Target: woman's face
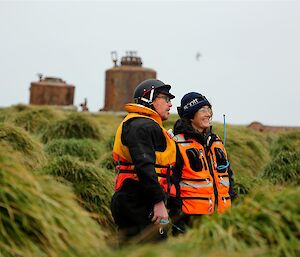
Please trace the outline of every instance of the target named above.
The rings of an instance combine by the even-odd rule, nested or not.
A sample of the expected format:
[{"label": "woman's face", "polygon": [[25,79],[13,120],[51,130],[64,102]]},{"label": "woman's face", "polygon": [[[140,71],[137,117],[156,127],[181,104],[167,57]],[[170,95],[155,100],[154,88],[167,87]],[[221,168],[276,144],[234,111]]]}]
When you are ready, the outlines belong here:
[{"label": "woman's face", "polygon": [[211,123],[212,115],[213,115],[212,110],[209,106],[204,106],[198,110],[195,114],[193,119],[191,119],[191,122],[192,126],[196,131],[201,132],[210,127]]}]

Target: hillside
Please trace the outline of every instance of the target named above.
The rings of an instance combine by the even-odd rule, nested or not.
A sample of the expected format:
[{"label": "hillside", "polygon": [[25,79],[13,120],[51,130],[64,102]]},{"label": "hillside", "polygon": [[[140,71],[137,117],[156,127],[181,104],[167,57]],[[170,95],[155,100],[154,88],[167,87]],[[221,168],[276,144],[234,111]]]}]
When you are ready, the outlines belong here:
[{"label": "hillside", "polygon": [[[0,256],[148,256],[232,256],[300,256],[300,232],[300,131],[285,133],[261,133],[242,126],[228,124],[227,131],[226,146],[230,162],[235,175],[236,189],[239,193],[232,210],[221,216],[215,215],[194,220],[194,226],[183,236],[169,238],[167,242],[154,245],[147,244],[117,249],[116,231],[109,208],[110,200],[113,190],[114,167],[112,163],[111,154],[115,131],[123,116],[122,114],[97,113],[82,113],[66,111],[52,107],[37,107],[18,105],[0,110]],[[167,129],[172,127],[178,116],[173,115],[164,124]],[[214,130],[223,138],[223,124],[214,124]]]}]

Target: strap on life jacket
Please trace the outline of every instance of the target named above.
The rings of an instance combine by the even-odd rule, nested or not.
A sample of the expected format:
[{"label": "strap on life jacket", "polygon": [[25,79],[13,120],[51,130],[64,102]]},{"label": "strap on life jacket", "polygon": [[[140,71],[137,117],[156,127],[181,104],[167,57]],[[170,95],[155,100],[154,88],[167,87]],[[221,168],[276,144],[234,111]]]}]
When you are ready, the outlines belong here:
[{"label": "strap on life jacket", "polygon": [[[171,170],[173,170],[174,166],[170,164],[169,165],[165,165],[155,164],[155,168],[166,168],[166,172],[164,173],[156,173],[158,177],[165,178],[166,178],[167,184],[167,196],[169,199],[171,188],[171,184],[172,186],[171,179]],[[122,162],[120,161],[120,157],[118,154],[118,160],[116,164],[116,168],[117,174],[123,173],[132,174],[137,174],[135,173],[137,172],[132,169],[121,169],[121,166],[133,166],[133,163],[127,162]]]},{"label": "strap on life jacket", "polygon": [[[129,173],[136,174],[136,172],[132,169],[121,169],[121,166],[132,166],[135,164],[128,162],[122,162],[121,163],[120,158],[118,154],[118,160],[115,165],[118,172],[119,173]],[[154,164],[155,168],[167,168],[167,170],[166,174],[161,173],[157,173],[157,176],[159,177],[166,178],[168,182],[169,181],[171,180],[171,175],[170,171],[174,168],[173,165],[166,165]]]},{"label": "strap on life jacket", "polygon": [[[135,165],[133,163],[119,162],[119,159],[116,165],[116,169],[118,169],[119,173],[131,173],[135,174],[137,173],[133,170],[126,170],[120,169],[121,166],[131,166]],[[155,168],[167,168],[168,171],[172,170],[173,166],[171,165],[164,165],[154,164]],[[159,173],[156,174],[160,177],[162,177],[166,178],[167,176],[167,173],[171,173],[169,172],[168,172],[165,174]],[[127,172],[122,172],[125,171]]]},{"label": "strap on life jacket", "polygon": [[129,169],[121,169],[121,166],[132,166],[133,164],[129,162],[126,162],[120,161],[120,157],[121,156],[117,155],[117,162],[113,164],[115,164],[116,173],[118,174],[123,173],[136,173],[131,170]]}]

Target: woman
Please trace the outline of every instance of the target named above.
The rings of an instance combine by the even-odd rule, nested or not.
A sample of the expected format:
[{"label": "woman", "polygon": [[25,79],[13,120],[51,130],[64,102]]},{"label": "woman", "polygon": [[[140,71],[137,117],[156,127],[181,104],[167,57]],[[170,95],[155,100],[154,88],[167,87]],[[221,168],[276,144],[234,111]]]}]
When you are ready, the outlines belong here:
[{"label": "woman", "polygon": [[212,107],[204,95],[194,92],[190,92],[181,98],[181,106],[177,108],[180,119],[175,122],[174,131],[176,143],[179,149],[177,158],[176,169],[177,171],[174,180],[179,186],[176,197],[182,201],[181,210],[182,215],[178,219],[174,218],[175,224],[178,227],[177,232],[181,232],[185,230],[185,226],[189,223],[190,215],[196,215],[211,214],[215,212],[222,213],[231,206],[231,202],[236,196],[233,187],[233,174],[230,168],[225,148],[220,138],[215,134],[211,132]]}]

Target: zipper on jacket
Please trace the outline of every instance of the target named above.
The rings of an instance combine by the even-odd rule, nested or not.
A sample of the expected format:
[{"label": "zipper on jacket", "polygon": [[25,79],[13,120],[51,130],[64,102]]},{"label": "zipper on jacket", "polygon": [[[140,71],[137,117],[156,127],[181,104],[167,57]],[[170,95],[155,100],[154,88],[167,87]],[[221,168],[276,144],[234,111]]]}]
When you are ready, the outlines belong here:
[{"label": "zipper on jacket", "polygon": [[204,165],[205,170],[207,170],[207,165],[205,161],[203,154],[202,156],[202,161]]},{"label": "zipper on jacket", "polygon": [[214,210],[217,210],[218,202],[218,193],[216,185],[216,181],[215,179],[213,170],[211,162],[211,158],[208,154],[207,147],[205,144],[205,151],[207,158],[206,157],[207,161],[207,162],[209,169],[210,175],[211,175],[213,180],[213,184],[215,199],[215,203]]}]

